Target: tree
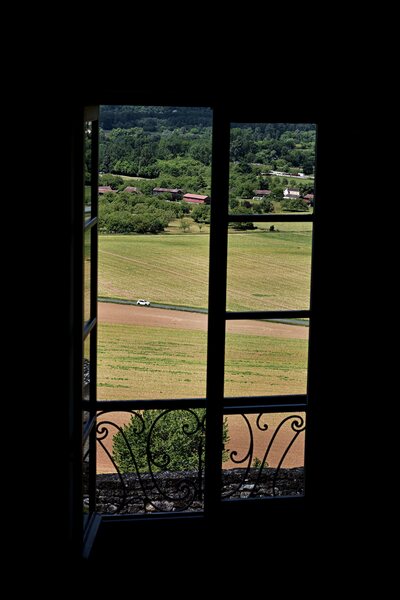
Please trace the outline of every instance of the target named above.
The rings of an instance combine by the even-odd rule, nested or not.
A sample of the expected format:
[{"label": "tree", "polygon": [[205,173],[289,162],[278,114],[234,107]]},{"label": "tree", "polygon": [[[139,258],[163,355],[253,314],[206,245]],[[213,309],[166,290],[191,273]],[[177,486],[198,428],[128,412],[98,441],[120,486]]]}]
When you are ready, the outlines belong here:
[{"label": "tree", "polygon": [[181,218],[180,221],[179,225],[180,227],[183,231],[185,233],[188,231],[190,231],[191,221],[187,218]]},{"label": "tree", "polygon": [[308,156],[303,159],[303,171],[305,175],[312,174],[313,174],[314,168],[314,160],[312,156]]},{"label": "tree", "polygon": [[124,181],[122,177],[115,175],[108,174],[106,175],[101,175],[99,178],[99,184],[103,186],[109,186],[113,189],[116,190],[120,185],[124,183]]},{"label": "tree", "polygon": [[309,184],[304,183],[300,183],[298,187],[299,190],[301,195],[303,196],[307,194],[314,194],[314,187],[313,183]]},{"label": "tree", "polygon": [[[134,413],[128,424],[122,427],[122,432],[118,432],[113,439],[113,459],[121,472],[148,472],[194,470],[199,469],[199,462],[204,465],[205,437],[205,409],[184,409],[176,410],[152,409]],[[225,448],[229,440],[227,420],[225,416],[223,427],[223,460],[227,460],[229,451]]]},{"label": "tree", "polygon": [[307,204],[303,199],[299,198],[294,198],[292,199],[286,199],[281,202],[281,206],[284,211],[303,212],[308,212],[309,209]]},{"label": "tree", "polygon": [[201,222],[205,222],[209,223],[210,221],[210,208],[208,205],[202,204],[204,205],[198,205],[193,208],[191,212],[191,216],[194,221],[198,223]]},{"label": "tree", "polygon": [[267,198],[263,198],[260,203],[260,206],[263,211],[267,213],[275,212],[274,211],[274,206],[272,202],[268,199]]}]

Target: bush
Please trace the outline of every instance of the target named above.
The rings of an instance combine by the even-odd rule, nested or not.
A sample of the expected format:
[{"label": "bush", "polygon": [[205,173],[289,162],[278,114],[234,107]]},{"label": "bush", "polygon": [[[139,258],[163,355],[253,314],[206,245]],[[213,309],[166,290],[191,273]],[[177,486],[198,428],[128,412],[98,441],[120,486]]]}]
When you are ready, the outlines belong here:
[{"label": "bush", "polygon": [[109,186],[113,189],[115,190],[121,185],[125,182],[122,178],[122,177],[115,175],[107,174],[105,175],[100,175],[99,180],[99,185],[104,186]]},{"label": "bush", "polygon": [[210,207],[206,205],[197,205],[192,209],[191,214],[192,219],[196,222],[210,223]]},{"label": "bush", "polygon": [[308,206],[306,202],[302,199],[300,198],[296,198],[292,199],[288,199],[284,200],[281,202],[281,206],[284,211],[303,212],[308,212]]},{"label": "bush", "polygon": [[[196,470],[199,468],[199,457],[204,465],[205,447],[205,436],[204,425],[206,410],[202,409],[185,409],[175,410],[153,409],[134,413],[129,423],[122,427],[122,433],[118,432],[113,439],[113,458],[121,472],[126,473],[130,472],[169,471]],[[224,447],[229,441],[227,422],[226,417],[223,426],[223,460],[227,460],[229,451]]]}]

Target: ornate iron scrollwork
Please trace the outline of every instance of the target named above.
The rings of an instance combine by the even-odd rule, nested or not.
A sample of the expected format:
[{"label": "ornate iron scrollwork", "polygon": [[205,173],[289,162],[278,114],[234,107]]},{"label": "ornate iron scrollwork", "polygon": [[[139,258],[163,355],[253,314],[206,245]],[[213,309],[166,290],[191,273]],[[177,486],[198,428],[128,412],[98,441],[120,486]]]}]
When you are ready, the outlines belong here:
[{"label": "ornate iron scrollwork", "polygon": [[[129,432],[126,426],[120,426],[105,412],[99,413],[97,419],[96,438],[113,468],[115,474],[97,475],[97,510],[104,513],[141,513],[202,510],[203,506],[205,424],[205,409],[177,409],[137,411],[125,411],[131,418]],[[302,467],[290,469],[283,468],[284,462],[299,435],[305,431],[305,419],[299,414],[286,415],[272,428],[268,418],[272,414],[262,412],[252,417],[244,412],[238,415],[243,421],[243,432],[247,438],[246,449],[241,451],[231,448],[236,440],[230,440],[229,458],[236,468],[223,470],[221,499],[291,495],[304,493],[304,476]],[[186,453],[181,462],[177,461],[167,432],[171,430],[172,418],[176,424],[181,440],[187,440]],[[115,440],[117,436],[120,455],[116,452]],[[111,435],[114,441],[114,449],[109,442]],[[264,438],[264,446],[260,455],[260,445]],[[272,454],[274,467],[269,466]],[[259,457],[254,455],[257,447]],[[124,461],[120,460],[123,453]]]},{"label": "ornate iron scrollwork", "polygon": [[[241,413],[244,423],[243,427],[248,433],[248,450],[243,458],[237,459],[237,451],[231,451],[230,456],[231,461],[240,465],[245,465],[235,473],[240,480],[233,485],[223,485],[222,498],[238,497],[238,492],[241,498],[247,498],[267,496],[286,495],[285,484],[280,490],[277,486],[279,476],[282,472],[282,464],[299,435],[305,431],[305,419],[299,414],[286,416],[277,426],[265,447],[262,460],[258,460],[258,465],[254,466],[254,431],[246,414]],[[275,468],[268,468],[268,458],[280,433],[289,424],[293,433],[282,453]],[[270,429],[265,419],[271,413],[259,413],[255,421],[257,431],[266,432]],[[298,489],[296,493],[300,493],[304,486],[303,469],[299,468],[295,474],[297,477],[296,486],[290,485],[292,495],[294,487]]]},{"label": "ornate iron scrollwork", "polygon": [[[202,508],[203,490],[205,409],[186,409],[149,410],[145,416],[144,412],[129,411],[133,418],[131,422],[130,434],[139,440],[143,449],[142,455],[133,449],[126,429],[107,419],[104,413],[98,415],[96,433],[98,442],[108,457],[118,477],[120,484],[120,493],[114,496],[112,501],[102,502],[99,484],[97,491],[97,502],[101,512],[138,512],[198,510]],[[162,439],[163,425],[172,413],[179,413],[179,427],[181,438],[189,440],[185,450],[191,455],[183,458],[183,464],[188,459],[191,466],[190,470],[178,470],[173,460],[172,451],[167,448],[168,442]],[[118,435],[119,439],[119,447],[124,447],[127,458],[122,466],[118,462],[115,455],[104,442],[113,430],[113,439]],[[165,441],[165,447],[161,444]]]}]

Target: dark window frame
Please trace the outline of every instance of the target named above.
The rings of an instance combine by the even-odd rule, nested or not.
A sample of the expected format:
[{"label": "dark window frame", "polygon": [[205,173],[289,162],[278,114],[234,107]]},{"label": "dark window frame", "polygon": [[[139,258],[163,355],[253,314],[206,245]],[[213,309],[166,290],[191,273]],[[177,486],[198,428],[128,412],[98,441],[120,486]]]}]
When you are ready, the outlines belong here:
[{"label": "dark window frame", "polygon": [[[276,506],[303,506],[305,498],[268,498],[257,500],[222,501],[220,496],[221,470],[222,423],[224,414],[298,411],[307,412],[307,423],[314,400],[315,363],[313,315],[313,291],[315,287],[315,273],[314,262],[316,225],[318,221],[318,202],[312,215],[260,215],[253,220],[266,222],[313,221],[311,284],[311,303],[309,311],[275,311],[234,313],[226,311],[227,246],[228,221],[248,220],[248,215],[233,215],[228,218],[230,125],[239,122],[317,122],[316,118],[310,119],[301,114],[279,115],[264,109],[229,110],[224,103],[210,99],[204,102],[192,102],[176,98],[158,98],[137,94],[102,99],[101,104],[208,106],[213,110],[212,181],[212,196],[220,200],[211,204],[211,212],[208,335],[206,399],[173,400],[96,401],[96,360],[91,360],[90,402],[72,406],[73,438],[81,443],[79,453],[73,454],[72,501],[77,547],[84,538],[84,554],[88,555],[100,521],[94,510],[94,501],[91,500],[92,519],[88,520],[85,532],[78,524],[82,511],[81,467],[82,463],[82,408],[89,409],[91,417],[90,425],[85,431],[84,437],[90,437],[92,467],[90,478],[91,495],[94,499],[95,481],[95,410],[121,410],[135,408],[166,408],[207,407],[207,422],[214,422],[219,427],[206,427],[205,509],[203,513],[194,515],[182,514],[166,514],[159,518],[164,520],[205,521],[212,522],[225,516],[229,518],[239,510],[263,510],[266,505],[273,512]],[[278,315],[286,318],[305,317],[310,319],[308,378],[307,392],[302,396],[224,397],[225,320],[243,318],[276,318]],[[83,215],[83,126],[76,130],[76,156],[81,158],[81,166],[76,168],[75,190],[75,208],[77,217],[74,226],[76,252],[74,263],[78,281],[84,282],[82,271],[84,231],[90,229],[92,233],[91,298],[91,320],[80,329],[81,348],[75,354],[75,380],[74,390],[82,392],[83,341],[90,334],[91,344],[91,357],[95,355],[97,327],[97,197],[98,188],[97,169],[92,179],[92,216],[79,233],[79,214]],[[95,122],[93,165],[98,161],[98,123],[95,106],[80,112],[81,119]],[[102,516],[103,523],[124,524],[147,518],[142,515],[126,517]],[[312,435],[307,424],[305,459],[308,468]],[[75,315],[83,317],[79,294],[75,294]],[[75,334],[79,328],[79,317],[75,322]],[[307,471],[307,495],[309,475]],[[315,182],[318,187],[317,172]]]}]

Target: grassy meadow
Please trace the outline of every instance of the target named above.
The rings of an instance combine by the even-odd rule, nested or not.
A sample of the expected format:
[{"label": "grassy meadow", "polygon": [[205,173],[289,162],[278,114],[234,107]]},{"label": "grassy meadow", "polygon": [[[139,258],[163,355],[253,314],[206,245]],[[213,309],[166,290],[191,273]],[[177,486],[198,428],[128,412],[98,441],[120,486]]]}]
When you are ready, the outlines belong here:
[{"label": "grassy meadow", "polygon": [[[133,325],[115,325],[100,322],[98,354],[98,398],[105,399],[204,397],[206,386],[206,334],[201,331]],[[203,308],[207,308],[209,257],[209,235],[204,231],[194,233],[198,226],[193,223],[191,233],[182,233],[173,222],[164,235],[99,235],[99,296],[135,301],[141,297],[156,303]],[[312,223],[275,223],[275,232],[268,231],[271,223],[259,223],[256,232],[229,232],[227,308],[231,310],[307,309],[309,305]],[[307,340],[228,332],[226,349],[225,395],[254,395],[306,393]]]},{"label": "grassy meadow", "polygon": [[[115,325],[99,323],[98,365],[98,400],[205,397],[206,388],[206,334],[200,331],[131,325]],[[307,355],[307,340],[278,337],[227,333],[225,391],[226,396],[238,395],[243,396],[252,395],[306,393]]]},{"label": "grassy meadow", "polygon": [[[169,232],[159,235],[99,235],[99,297],[124,299],[135,301],[139,298],[145,298],[151,302],[207,309],[209,256],[209,236],[204,233],[182,233],[170,227]],[[269,223],[260,223],[258,231],[242,232],[229,231],[227,307],[231,310],[304,309],[309,308],[312,223],[274,223],[276,232],[268,232]],[[197,229],[197,225],[193,224],[193,230]]]}]

